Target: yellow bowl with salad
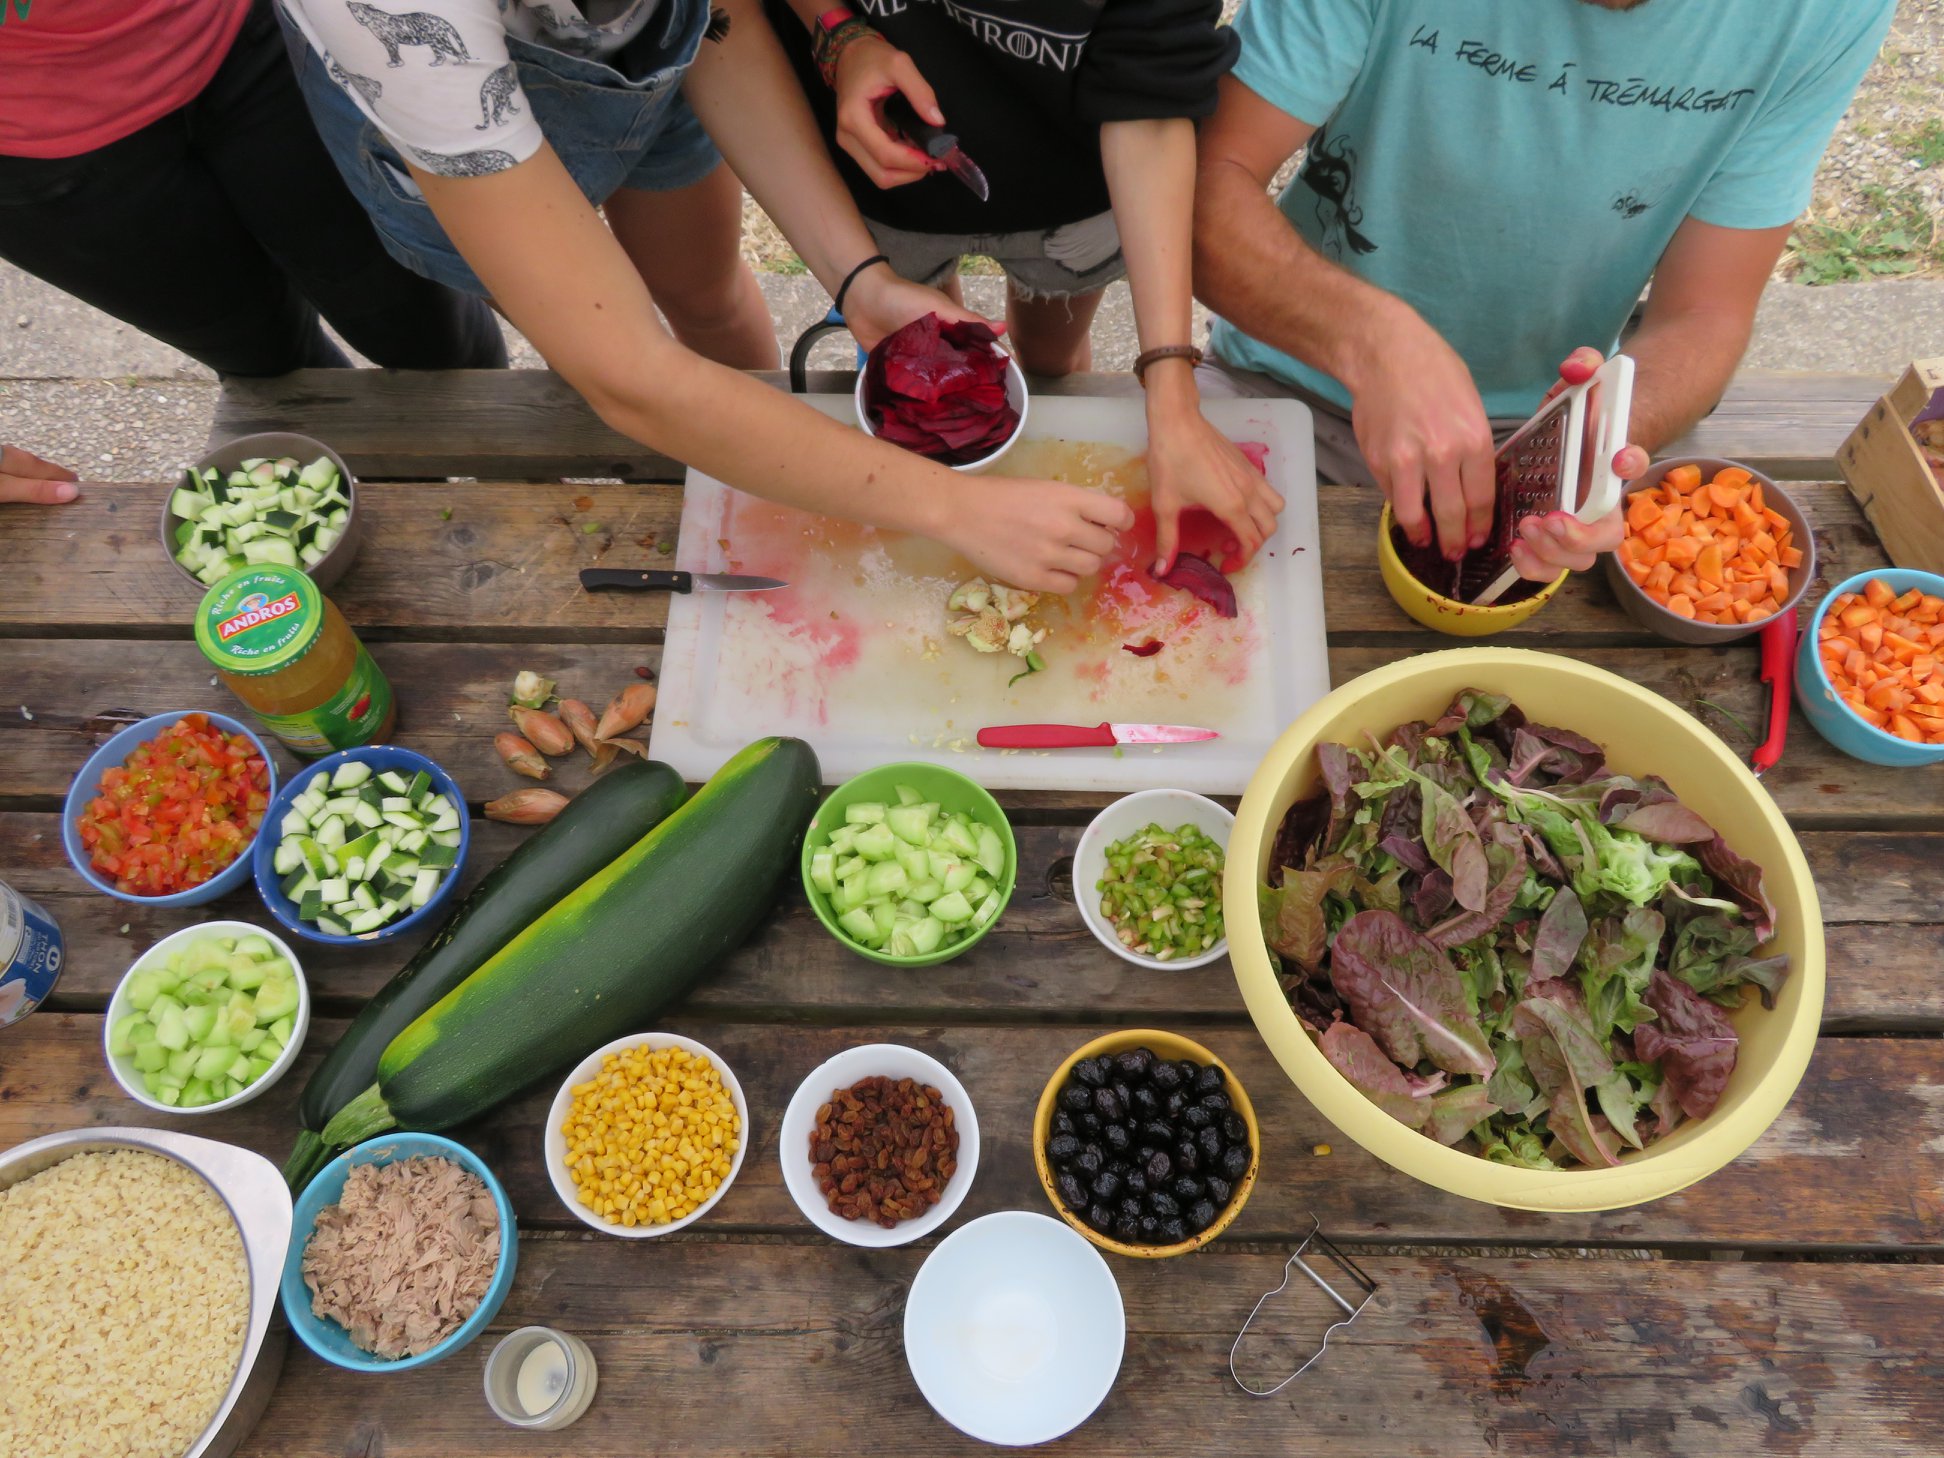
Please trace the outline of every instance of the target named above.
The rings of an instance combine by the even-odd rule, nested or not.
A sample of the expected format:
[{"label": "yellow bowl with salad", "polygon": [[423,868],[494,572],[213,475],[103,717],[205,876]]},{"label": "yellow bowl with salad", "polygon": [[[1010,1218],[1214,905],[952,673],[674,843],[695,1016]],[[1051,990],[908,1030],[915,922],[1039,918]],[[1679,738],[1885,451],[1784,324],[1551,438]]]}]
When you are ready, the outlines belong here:
[{"label": "yellow bowl with salad", "polygon": [[[1341,1132],[1404,1173],[1466,1198],[1513,1208],[1558,1212],[1615,1209],[1663,1197],[1710,1175],[1748,1149],[1777,1117],[1797,1086],[1815,1046],[1824,995],[1824,935],[1814,883],[1796,838],[1768,795],[1715,735],[1669,702],[1617,676],[1552,654],[1471,647],[1413,657],[1345,683],[1296,720],[1260,765],[1238,809],[1225,877],[1231,959],[1255,1024],[1297,1087]],[[1437,735],[1468,763],[1424,781],[1376,763],[1376,747],[1402,725],[1462,721]],[[1652,923],[1634,943],[1620,907],[1663,915],[1640,1019],[1616,1047],[1615,1020]],[[1491,915],[1502,886],[1528,909],[1506,906],[1494,932],[1454,954],[1468,928],[1440,857],[1463,869],[1476,915]],[[1418,794],[1364,835],[1351,813],[1391,778]],[[1456,803],[1487,850],[1482,899],[1474,863],[1440,795]],[[1346,814],[1334,821],[1318,755],[1320,745],[1355,746],[1362,759],[1330,751]],[[1251,915],[1276,861],[1298,861],[1321,881],[1288,879]],[[1545,930],[1562,884],[1586,889],[1580,938],[1566,905]],[[1301,915],[1312,892],[1349,884],[1341,900],[1319,899],[1330,929]],[[1369,876],[1402,865],[1396,913]],[[1404,747],[1401,762],[1420,771],[1446,752]],[[1608,1096],[1642,1146],[1631,1147],[1608,1114]],[[1574,1020],[1594,1028],[1600,1054],[1575,1041]],[[1446,878],[1419,918],[1416,897],[1442,871]],[[1724,1038],[1709,1029],[1733,1032],[1735,1063],[1722,1078]],[[1761,891],[1772,909],[1772,934],[1758,939]],[[1477,946],[1512,949],[1494,971]],[[1325,847],[1354,862],[1365,879],[1356,884]],[[1601,1061],[1631,1082],[1616,1094]],[[1524,720],[1495,708],[1505,696]],[[1271,940],[1296,954],[1284,966]],[[1650,1051],[1658,1103],[1648,1095]]]}]

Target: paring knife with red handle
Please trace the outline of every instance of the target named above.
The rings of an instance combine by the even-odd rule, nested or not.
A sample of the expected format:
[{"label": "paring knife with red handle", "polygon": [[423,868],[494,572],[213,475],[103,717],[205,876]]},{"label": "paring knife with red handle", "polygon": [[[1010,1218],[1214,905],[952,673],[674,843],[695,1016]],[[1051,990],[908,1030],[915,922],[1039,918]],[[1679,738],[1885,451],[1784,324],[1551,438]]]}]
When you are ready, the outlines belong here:
[{"label": "paring knife with red handle", "polygon": [[1218,731],[1201,727],[1143,723],[1102,723],[1096,726],[1041,724],[990,726],[979,730],[976,739],[981,746],[989,748],[1038,749],[1191,743],[1220,738]]},{"label": "paring knife with red handle", "polygon": [[989,184],[983,172],[963,151],[955,134],[921,119],[902,92],[894,91],[880,102],[885,120],[909,142],[932,159],[943,163],[949,172],[982,201],[989,200]]},{"label": "paring knife with red handle", "polygon": [[1795,661],[1800,632],[1794,609],[1772,618],[1760,634],[1761,663],[1760,678],[1771,687],[1767,739],[1751,754],[1751,765],[1758,778],[1774,767],[1784,750],[1793,691]]}]

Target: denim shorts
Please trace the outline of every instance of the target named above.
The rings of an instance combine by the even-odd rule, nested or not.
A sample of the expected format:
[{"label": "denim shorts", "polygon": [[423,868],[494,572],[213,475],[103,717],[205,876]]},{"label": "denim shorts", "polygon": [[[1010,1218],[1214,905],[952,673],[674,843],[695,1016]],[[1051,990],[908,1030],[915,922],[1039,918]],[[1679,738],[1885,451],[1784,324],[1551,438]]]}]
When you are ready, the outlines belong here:
[{"label": "denim shorts", "polygon": [[1007,275],[1013,291],[1024,300],[1067,298],[1096,292],[1125,276],[1125,266],[1113,214],[1106,212],[1058,228],[990,235],[963,235],[909,231],[866,220],[879,250],[887,256],[894,271],[909,280],[939,288],[956,270],[966,253],[993,258]]},{"label": "denim shorts", "polygon": [[[649,29],[613,56],[597,60],[570,56],[509,35],[506,40],[520,83],[548,142],[590,203],[598,206],[618,190],[670,191],[698,183],[715,169],[721,157],[681,93],[682,78],[698,53],[710,20],[710,0],[664,0]],[[396,148],[327,74],[326,64],[278,7],[299,85],[324,144],[351,190],[370,216],[383,245],[398,261],[425,277],[475,296],[490,294],[447,238]]]}]

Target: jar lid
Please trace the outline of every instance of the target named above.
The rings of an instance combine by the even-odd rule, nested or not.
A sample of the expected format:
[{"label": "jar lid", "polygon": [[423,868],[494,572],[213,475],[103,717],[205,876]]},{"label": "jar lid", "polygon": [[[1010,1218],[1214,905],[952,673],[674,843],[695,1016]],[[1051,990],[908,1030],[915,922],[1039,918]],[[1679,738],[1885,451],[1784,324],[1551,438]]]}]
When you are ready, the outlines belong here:
[{"label": "jar lid", "polygon": [[325,600],[313,581],[299,569],[275,564],[261,564],[243,569],[221,580],[208,590],[198,608],[194,626],[196,641],[207,659],[222,672],[247,676],[266,675],[283,669],[301,657],[316,643],[325,621]]}]

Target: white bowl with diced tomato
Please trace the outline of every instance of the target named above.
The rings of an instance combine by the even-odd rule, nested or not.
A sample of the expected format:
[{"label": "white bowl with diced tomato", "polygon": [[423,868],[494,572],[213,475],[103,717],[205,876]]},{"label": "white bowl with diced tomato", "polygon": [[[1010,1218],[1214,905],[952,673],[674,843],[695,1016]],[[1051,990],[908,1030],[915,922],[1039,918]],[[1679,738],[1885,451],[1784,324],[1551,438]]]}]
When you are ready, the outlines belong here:
[{"label": "white bowl with diced tomato", "polygon": [[240,921],[212,921],[185,928],[155,944],[125,973],[110,1002],[103,1041],[110,1070],[123,1091],[146,1107],[171,1114],[196,1115],[218,1112],[247,1103],[278,1082],[294,1063],[308,1030],[310,997],[306,980],[291,946],[268,930]]}]

